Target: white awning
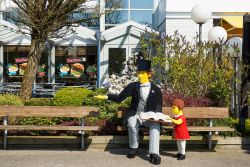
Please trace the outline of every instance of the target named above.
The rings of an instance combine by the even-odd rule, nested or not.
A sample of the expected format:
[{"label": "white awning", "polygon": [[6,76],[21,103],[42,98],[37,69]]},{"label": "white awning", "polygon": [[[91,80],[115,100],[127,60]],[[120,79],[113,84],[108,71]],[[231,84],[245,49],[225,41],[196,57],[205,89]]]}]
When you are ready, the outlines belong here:
[{"label": "white awning", "polygon": [[97,45],[97,41],[95,37],[96,31],[95,31],[92,29],[86,28],[88,27],[78,26],[80,27],[76,27],[75,30],[76,31],[75,34],[71,34],[66,37],[63,39],[57,39],[53,40],[55,43],[55,45],[62,46],[70,46],[68,45],[74,46],[78,46]]},{"label": "white awning", "polygon": [[[93,30],[86,27],[80,26],[75,28],[74,28],[76,32],[75,34],[71,34],[66,37],[63,38],[65,39],[53,39],[51,40],[55,42],[55,45],[66,46],[70,45],[75,46],[83,46],[90,45],[95,46],[97,45],[97,41],[95,37],[96,31]],[[30,35],[24,34],[18,32],[18,27],[6,21],[2,20],[0,20],[0,42],[5,45],[30,45],[31,43],[31,39]]]},{"label": "white awning", "polygon": [[3,20],[0,20],[0,40],[2,44],[9,45],[30,45],[31,41],[30,43],[31,40],[29,35],[23,34],[17,31],[19,30],[18,27],[11,23]]},{"label": "white awning", "polygon": [[4,11],[8,9],[13,7],[17,7],[18,6],[11,1],[13,0],[0,0],[0,10],[3,11]]},{"label": "white awning", "polygon": [[136,22],[132,21],[128,21],[128,22],[118,25],[117,26],[104,31],[104,32],[101,33],[101,40],[108,41],[117,38],[126,34],[134,35],[135,36],[140,37],[142,33],[146,31],[150,32],[154,32],[156,31],[144,25],[142,25]]}]

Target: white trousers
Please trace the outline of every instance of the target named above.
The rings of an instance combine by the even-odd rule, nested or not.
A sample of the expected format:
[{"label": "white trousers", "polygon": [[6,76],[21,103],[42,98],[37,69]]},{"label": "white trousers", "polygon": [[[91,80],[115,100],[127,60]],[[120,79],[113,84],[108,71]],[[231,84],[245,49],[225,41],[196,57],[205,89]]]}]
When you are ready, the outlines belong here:
[{"label": "white trousers", "polygon": [[186,141],[187,140],[177,140],[178,153],[183,154],[181,155],[185,155]]},{"label": "white trousers", "polygon": [[138,115],[134,115],[136,116],[129,117],[128,122],[127,124],[128,128],[129,144],[130,148],[138,148],[139,146],[139,126],[142,125],[149,127],[149,154],[150,154],[154,153],[159,155],[160,134],[160,123],[156,122],[148,121],[141,121]]}]

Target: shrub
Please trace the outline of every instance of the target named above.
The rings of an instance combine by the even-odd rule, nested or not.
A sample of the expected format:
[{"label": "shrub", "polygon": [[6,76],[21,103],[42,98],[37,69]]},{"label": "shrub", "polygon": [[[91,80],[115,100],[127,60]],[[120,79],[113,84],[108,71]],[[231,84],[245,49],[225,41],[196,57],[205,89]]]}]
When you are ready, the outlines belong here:
[{"label": "shrub", "polygon": [[19,106],[23,105],[23,103],[20,97],[12,94],[0,94],[0,105],[19,105]]},{"label": "shrub", "polygon": [[166,106],[172,106],[172,103],[174,99],[180,98],[184,100],[185,104],[185,106],[191,107],[196,106],[203,107],[210,106],[212,105],[212,101],[209,99],[205,97],[194,97],[186,96],[180,93],[172,91],[166,88],[162,90],[163,101],[163,105]]},{"label": "shrub", "polygon": [[[232,85],[234,70],[233,63],[234,65],[234,60],[228,53],[228,49],[232,49],[227,44],[221,43],[217,45],[209,42],[198,43],[198,41],[191,43],[185,39],[185,36],[180,35],[176,30],[175,34],[169,36],[161,37],[156,33],[146,32],[141,35],[140,44],[144,55],[151,58],[154,71],[154,82],[166,86],[174,92],[178,92],[188,97],[206,97],[214,101],[213,105],[220,106],[228,106],[232,92]],[[240,72],[244,70],[238,70],[237,76],[241,76]],[[242,68],[240,63],[237,61],[238,67]],[[235,52],[238,52],[237,48],[233,48]]]},{"label": "shrub", "polygon": [[24,105],[29,106],[51,106],[55,105],[53,103],[53,99],[47,98],[32,98],[28,101],[26,101],[25,100]]},{"label": "shrub", "polygon": [[84,99],[88,98],[89,95],[93,94],[93,91],[89,90],[85,88],[63,88],[56,93],[54,97],[54,105],[59,106],[66,106],[64,105],[71,106],[82,106],[82,103]]},{"label": "shrub", "polygon": [[108,92],[107,89],[103,88],[96,88],[93,93],[96,95],[102,94],[106,94]]},{"label": "shrub", "polygon": [[123,89],[125,87],[130,83],[132,82],[136,82],[137,81],[136,72],[137,72],[134,57],[129,57],[129,59],[123,63],[124,68],[121,74],[113,74],[109,76],[108,82],[106,82],[103,86],[107,88],[109,92],[109,93],[116,94],[120,93]]},{"label": "shrub", "polygon": [[246,119],[245,126],[246,132],[250,134],[250,119]]}]

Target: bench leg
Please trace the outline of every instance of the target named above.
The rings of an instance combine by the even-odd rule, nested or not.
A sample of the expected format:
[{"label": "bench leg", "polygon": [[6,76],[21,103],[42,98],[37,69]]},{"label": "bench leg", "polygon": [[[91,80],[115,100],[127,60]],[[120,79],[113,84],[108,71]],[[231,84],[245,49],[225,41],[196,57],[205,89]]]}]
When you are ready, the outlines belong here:
[{"label": "bench leg", "polygon": [[[212,132],[210,131],[208,135],[208,149],[211,150],[212,148]],[[213,127],[213,122],[211,118],[209,121],[209,127]]]},{"label": "bench leg", "polygon": [[[3,139],[4,140],[3,143],[3,148],[6,149],[7,147],[7,135],[8,131],[6,130],[4,130],[4,134]],[[3,125],[7,125],[8,121],[7,116],[5,116],[3,120]]]},{"label": "bench leg", "polygon": [[209,132],[208,137],[207,135],[208,139],[208,149],[211,150],[212,148],[212,132]]},{"label": "bench leg", "polygon": [[[85,147],[84,142],[84,133],[86,132],[82,131],[81,134],[81,149],[84,149],[84,145]],[[84,116],[81,121],[81,126],[84,126]]]}]

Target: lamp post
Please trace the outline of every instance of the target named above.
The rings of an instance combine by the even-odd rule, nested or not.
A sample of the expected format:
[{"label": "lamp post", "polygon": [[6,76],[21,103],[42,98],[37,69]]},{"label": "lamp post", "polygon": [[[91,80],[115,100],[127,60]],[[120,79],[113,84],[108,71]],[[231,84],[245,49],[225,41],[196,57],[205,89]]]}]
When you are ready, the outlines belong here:
[{"label": "lamp post", "polygon": [[[210,29],[208,33],[208,40],[214,44],[216,44],[217,47],[218,45],[218,52],[219,52],[218,54],[220,57],[221,51],[219,51],[219,48],[221,48],[220,44],[221,44],[226,41],[227,37],[227,33],[225,29],[221,27],[214,27]],[[214,54],[214,66],[215,64],[214,71],[214,81],[216,81],[216,75],[215,75],[217,64],[217,58]],[[209,136],[213,135],[212,134],[212,132],[209,132]],[[209,126],[212,126],[212,124],[209,124]],[[213,50],[214,52],[214,47]]]},{"label": "lamp post", "polygon": [[238,56],[242,54],[242,38],[238,37],[233,37],[227,41],[227,43],[229,46],[228,52],[231,56],[233,60],[234,64],[234,75],[233,92],[233,111],[234,111],[233,115],[238,118],[239,118],[240,114],[239,115],[239,110],[237,100],[239,103],[239,98],[236,97],[239,97],[237,91],[238,88],[237,83],[237,74],[238,68],[237,63],[240,57]]},{"label": "lamp post", "polygon": [[215,68],[217,65],[217,61],[219,57],[220,60],[222,52],[221,49],[222,51],[221,45],[224,44],[227,39],[227,32],[224,28],[219,26],[214,26],[216,27],[211,28],[208,33],[208,40],[214,44],[215,44],[215,45],[218,50],[218,54],[217,58],[214,54],[215,64]]},{"label": "lamp post", "polygon": [[211,17],[211,13],[207,8],[205,5],[201,4],[198,4],[194,6],[191,11],[191,17],[193,21],[199,25],[199,44],[201,44],[202,38],[202,24],[206,23],[210,18]]}]

